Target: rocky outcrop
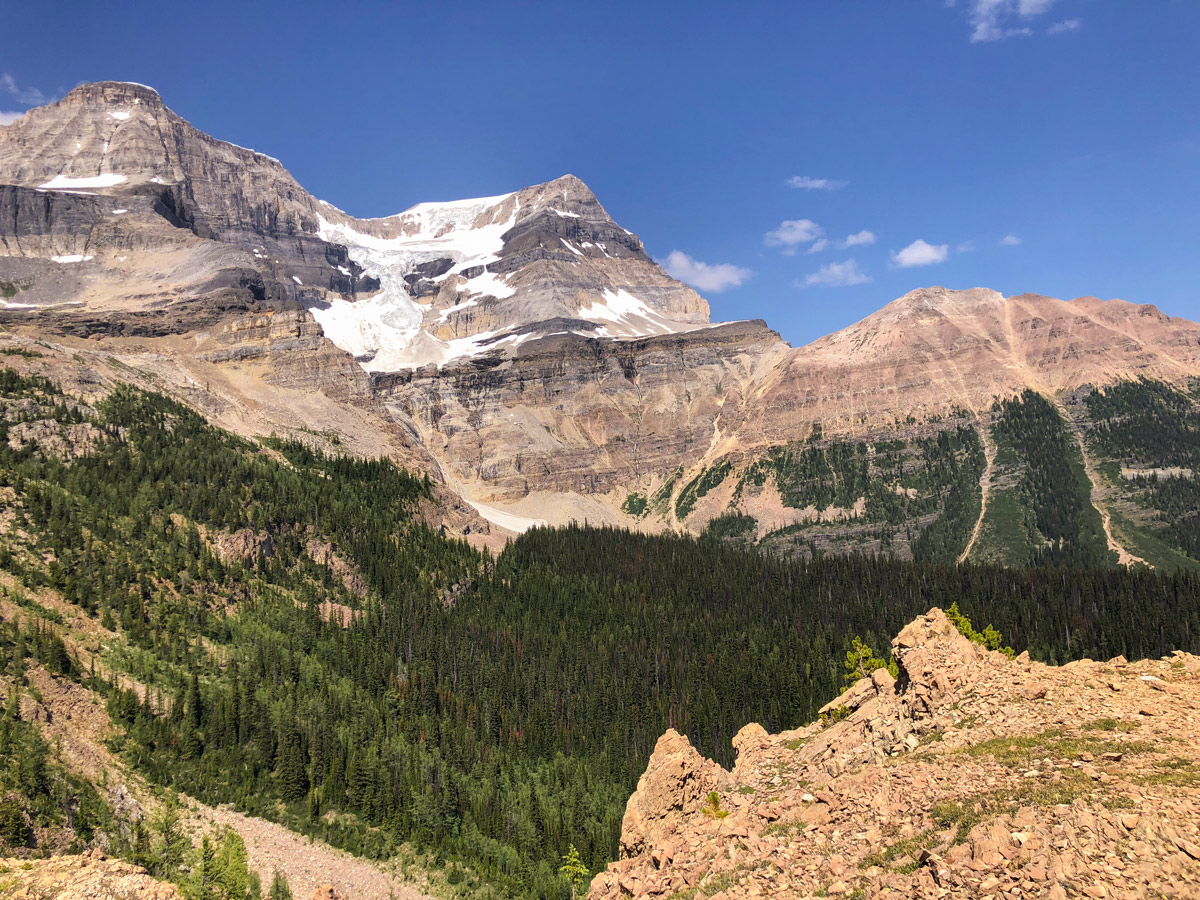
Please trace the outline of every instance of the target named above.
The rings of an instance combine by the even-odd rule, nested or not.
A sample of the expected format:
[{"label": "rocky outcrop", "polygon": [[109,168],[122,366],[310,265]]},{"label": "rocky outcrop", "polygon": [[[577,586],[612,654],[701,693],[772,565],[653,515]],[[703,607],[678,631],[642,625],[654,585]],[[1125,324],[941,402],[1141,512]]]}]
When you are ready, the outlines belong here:
[{"label": "rocky outcrop", "polygon": [[[1182,653],[1132,664],[1119,657],[1105,664],[1086,660],[1056,668],[986,650],[962,637],[939,609],[906,626],[892,645],[901,678],[880,671],[860,681],[824,709],[821,722],[776,736],[748,724],[734,740],[738,760],[730,773],[699,757],[674,731],[662,738],[629,805],[621,840],[622,858],[592,881],[591,899],[667,897],[685,892],[716,898],[824,896],[915,897],[1109,897],[1192,896],[1200,889],[1200,826],[1191,813],[1200,798],[1200,658]],[[722,816],[707,815],[691,800],[701,779],[719,792]]]},{"label": "rocky outcrop", "polygon": [[45,859],[0,859],[0,895],[11,900],[183,900],[183,894],[174,885],[154,879],[142,868],[119,860],[107,858],[103,852],[95,851],[75,856],[58,856]]},{"label": "rocky outcrop", "polygon": [[684,817],[699,815],[706,798],[722,784],[724,773],[717,764],[703,758],[686,739],[673,729],[669,729],[657,742],[646,771],[639,780],[636,792],[631,798],[622,821],[621,852],[624,856],[636,856],[659,844],[664,835],[671,835]]}]

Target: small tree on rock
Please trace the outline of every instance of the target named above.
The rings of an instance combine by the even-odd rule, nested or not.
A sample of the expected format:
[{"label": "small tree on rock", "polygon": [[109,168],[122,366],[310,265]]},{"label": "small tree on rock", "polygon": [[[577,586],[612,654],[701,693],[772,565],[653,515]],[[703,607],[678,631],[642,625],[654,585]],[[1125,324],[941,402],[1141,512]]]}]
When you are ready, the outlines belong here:
[{"label": "small tree on rock", "polygon": [[578,897],[585,888],[590,874],[588,868],[584,865],[574,844],[570,844],[568,852],[563,858],[564,862],[559,871],[566,876],[571,886],[572,900]]},{"label": "small tree on rock", "polygon": [[877,669],[885,668],[896,678],[899,673],[898,666],[895,660],[886,660],[876,655],[871,647],[864,643],[860,637],[854,636],[852,647],[847,653],[845,663],[845,683],[848,688],[864,677],[868,677]]}]

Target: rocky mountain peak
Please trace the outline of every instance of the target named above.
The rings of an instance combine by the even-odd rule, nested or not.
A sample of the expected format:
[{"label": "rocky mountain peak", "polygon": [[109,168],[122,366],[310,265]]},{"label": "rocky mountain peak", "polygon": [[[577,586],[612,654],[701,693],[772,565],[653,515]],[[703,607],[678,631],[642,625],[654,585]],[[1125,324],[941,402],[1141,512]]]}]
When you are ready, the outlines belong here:
[{"label": "rocky mountain peak", "polygon": [[75,88],[59,101],[63,106],[101,104],[110,106],[125,107],[133,105],[144,105],[149,108],[159,110],[166,109],[161,96],[156,90],[148,86],[132,82],[110,81],[102,81],[80,85]]}]

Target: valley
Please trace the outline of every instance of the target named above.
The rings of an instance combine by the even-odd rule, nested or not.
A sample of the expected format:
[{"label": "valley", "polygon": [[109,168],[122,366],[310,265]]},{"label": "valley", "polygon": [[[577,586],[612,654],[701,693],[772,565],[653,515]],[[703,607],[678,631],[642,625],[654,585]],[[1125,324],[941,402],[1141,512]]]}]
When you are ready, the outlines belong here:
[{"label": "valley", "polygon": [[712,323],[707,300],[672,277],[574,175],[491,197],[420,204],[391,217],[359,219],[311,196],[276,159],[200,132],[144,84],[84,84],[0,127],[0,879],[0,893],[45,900],[69,882],[125,900],[272,900],[483,897],[563,900],[589,888],[562,870],[587,870],[591,897],[938,896],[1022,885],[1023,897],[1114,886],[1119,878],[1070,841],[1100,830],[1104,852],[1146,851],[1138,884],[1196,883],[1193,831],[1126,822],[1133,806],[1166,821],[1195,801],[1195,734],[1166,746],[1171,723],[1193,714],[1200,625],[1200,326],[1145,304],[928,286],[806,346],[792,347],[762,319]]}]

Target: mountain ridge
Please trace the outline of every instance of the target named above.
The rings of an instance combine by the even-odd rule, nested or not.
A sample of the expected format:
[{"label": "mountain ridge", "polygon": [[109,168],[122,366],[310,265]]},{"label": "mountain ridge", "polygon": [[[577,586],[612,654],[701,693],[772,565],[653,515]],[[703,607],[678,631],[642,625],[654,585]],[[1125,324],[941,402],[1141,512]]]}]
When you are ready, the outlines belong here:
[{"label": "mountain ridge", "polygon": [[[573,175],[488,198],[419,204],[392,216],[358,219],[310,196],[274,158],[206,136],[174,113],[146,86],[106,82],[79,87],[57,103],[35,109],[0,131],[0,277],[21,289],[0,302],[0,321],[20,334],[53,340],[94,367],[117,357],[249,436],[280,432],[366,454],[388,454],[437,478],[459,526],[494,544],[531,523],[582,520],[646,529],[700,529],[728,511],[754,517],[759,540],[772,530],[839,521],[852,532],[865,529],[864,497],[842,497],[837,506],[794,509],[782,478],[761,468],[818,433],[821,448],[868,441],[920,441],[954,427],[989,430],[995,401],[1033,389],[1059,402],[1076,390],[1146,377],[1185,388],[1200,372],[1200,327],[1142,304],[934,287],[914,290],[863,320],[796,349],[759,320],[712,324],[704,299],[663,272],[633,233],[614,222],[588,187]],[[929,526],[928,511],[908,528]]]}]

